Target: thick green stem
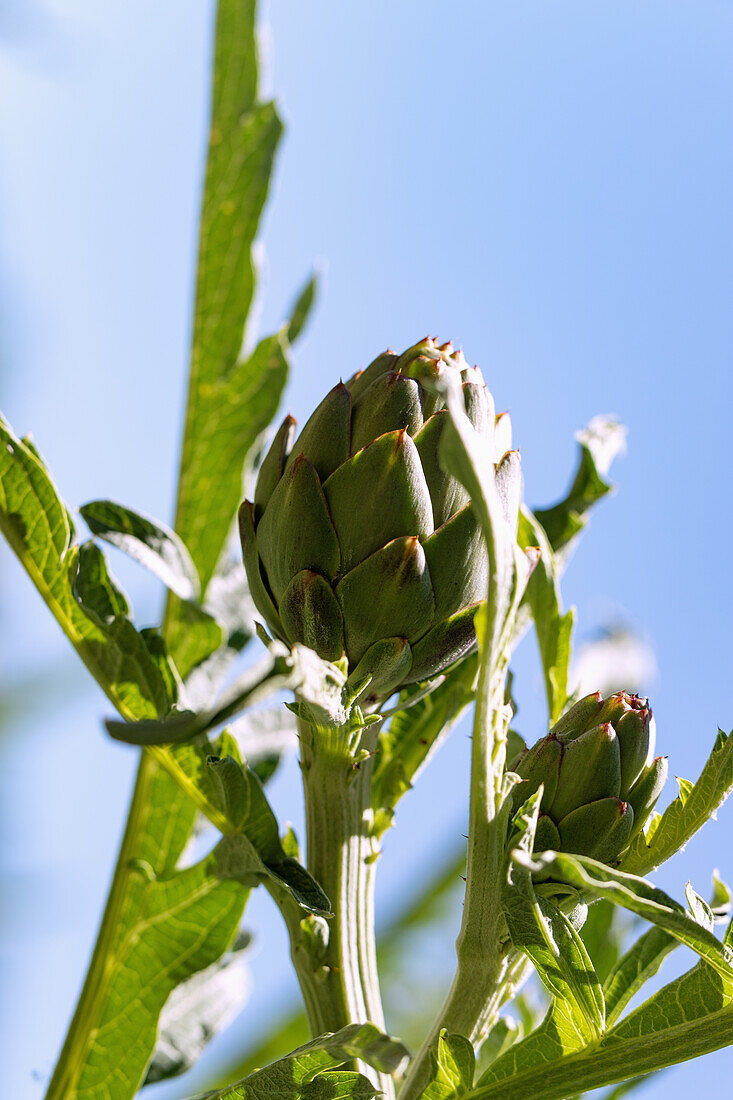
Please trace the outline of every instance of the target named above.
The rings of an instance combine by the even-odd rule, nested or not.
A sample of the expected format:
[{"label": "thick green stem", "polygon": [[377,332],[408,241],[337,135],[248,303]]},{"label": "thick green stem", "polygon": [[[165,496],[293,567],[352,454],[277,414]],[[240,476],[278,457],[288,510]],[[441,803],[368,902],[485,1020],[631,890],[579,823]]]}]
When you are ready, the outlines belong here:
[{"label": "thick green stem", "polygon": [[97,1019],[97,1003],[106,993],[105,981],[122,910],[128,898],[131,877],[141,875],[131,862],[140,850],[140,840],[147,826],[147,809],[150,797],[150,788],[157,766],[150,754],[144,751],[141,758],[126,825],[108,897],[92,957],[70,1026],[46,1095],[46,1100],[64,1100],[75,1095],[77,1079],[85,1064],[93,1037],[90,1033],[90,1021]]},{"label": "thick green stem", "polygon": [[430,1049],[442,1029],[467,1036],[474,1044],[478,1044],[492,1025],[505,998],[505,991],[515,960],[509,946],[500,900],[500,887],[504,856],[506,811],[501,809],[499,781],[503,770],[507,720],[504,704],[505,660],[495,667],[488,654],[481,662],[473,727],[467,880],[462,922],[456,945],[457,967],[452,985],[440,1013],[413,1062],[400,1095],[401,1100],[417,1100],[428,1078]]},{"label": "thick green stem", "polygon": [[[371,800],[372,756],[355,765],[353,739],[345,730],[324,730],[299,722],[306,820],[307,866],[330,899],[334,916],[327,920],[296,913],[292,906],[281,904],[291,938],[291,954],[302,991],[313,1035],[337,1030],[352,1022],[370,1022],[384,1029],[384,1019],[377,971],[374,920],[374,865],[380,850],[373,834]],[[394,1097],[394,1085],[391,1078],[361,1065],[359,1069],[375,1081],[387,1097]],[[360,747],[372,751],[376,740],[376,730],[372,726],[362,739]]]}]

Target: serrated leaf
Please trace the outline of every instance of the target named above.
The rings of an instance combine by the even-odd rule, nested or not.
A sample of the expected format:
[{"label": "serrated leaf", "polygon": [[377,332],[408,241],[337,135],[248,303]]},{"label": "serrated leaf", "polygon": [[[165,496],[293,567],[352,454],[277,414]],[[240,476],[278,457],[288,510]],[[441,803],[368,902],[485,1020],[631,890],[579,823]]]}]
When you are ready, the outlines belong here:
[{"label": "serrated leaf", "polygon": [[419,687],[408,688],[400,694],[396,711],[391,718],[388,728],[380,734],[372,783],[372,803],[375,814],[375,829],[381,834],[391,825],[397,802],[411,786],[422,768],[453,728],[473,699],[475,680],[478,662],[475,654],[465,659],[449,672],[441,684],[417,702],[411,700],[420,691]]},{"label": "serrated leaf", "polygon": [[[659,928],[652,928],[639,939],[620,961],[604,985],[609,1028],[598,1047],[577,1051],[564,1047],[555,1028],[557,1001],[540,1027],[518,1044],[480,1079],[480,1087],[470,1094],[473,1100],[518,1100],[529,1095],[551,1100],[656,1071],[681,1060],[713,1050],[733,1039],[733,979],[701,961],[694,969],[668,985],[619,1024],[617,1019],[643,984],[657,972],[665,956],[679,944],[672,935]],[[630,1087],[629,1083],[610,1094],[622,1096]],[[712,1026],[707,1028],[705,1016],[709,1010]]]},{"label": "serrated leaf", "polygon": [[283,126],[273,104],[257,101],[257,58],[254,32],[255,0],[219,0],[211,132],[202,211],[189,391],[175,528],[184,539],[199,570],[204,592],[214,572],[240,501],[245,460],[278,408],[287,376],[289,339],[295,339],[302,328],[313,299],[313,286],[310,282],[296,303],[293,315],[280,331],[261,340],[248,356],[240,360],[245,325],[253,299],[254,281],[252,250]]},{"label": "serrated leaf", "polygon": [[79,510],[91,532],[127,554],[144,566],[157,577],[173,592],[183,600],[194,600],[198,598],[200,585],[197,571],[189,553],[180,537],[172,530],[160,522],[116,502],[105,500],[96,500],[82,506]]},{"label": "serrated leaf", "polygon": [[523,507],[520,512],[518,535],[519,544],[523,547],[540,546],[540,559],[529,580],[524,598],[530,606],[535,626],[544,673],[550,723],[554,723],[564,709],[568,695],[568,675],[571,652],[571,637],[574,620],[574,609],[562,614],[558,570],[551,544],[542,527],[527,508]]},{"label": "serrated leaf", "polygon": [[0,528],[70,641],[112,702],[127,717],[153,718],[165,712],[169,705],[165,683],[142,638],[128,618],[128,603],[109,575],[100,549],[88,543],[81,549],[73,545],[74,527],[47,471],[35,452],[15,436],[7,423],[0,416]]},{"label": "serrated leaf", "polygon": [[254,0],[220,0],[217,16],[210,137],[201,218],[190,379],[175,528],[189,548],[205,590],[217,564],[240,497],[244,459],[261,431],[266,427],[277,408],[287,372],[281,336],[268,337],[244,363],[238,361],[255,285],[252,250],[283,126],[273,105],[257,101],[258,70]]},{"label": "serrated leaf", "polygon": [[[300,1047],[291,1054],[252,1074],[235,1085],[207,1094],[208,1100],[295,1100],[328,1100],[339,1097],[373,1097],[379,1093],[361,1074],[351,1072],[333,1073],[334,1068],[356,1059],[374,1067],[381,1072],[389,1074],[398,1072],[409,1056],[402,1043],[383,1034],[373,1024],[352,1024],[335,1033],[323,1035]],[[324,1087],[311,1089],[322,1078]]]},{"label": "serrated leaf", "polygon": [[733,738],[719,730],[713,750],[696,783],[673,801],[645,837],[639,834],[623,861],[622,868],[633,874],[644,875],[662,864],[682,848],[690,839],[716,812],[733,790]]},{"label": "serrated leaf", "polygon": [[559,880],[593,896],[607,899],[635,913],[668,932],[703,958],[727,978],[733,975],[733,950],[720,943],[708,928],[698,923],[679,903],[645,880],[585,857],[563,853],[548,853],[538,858],[535,865],[523,853],[516,851],[512,858],[521,866],[530,870],[550,871],[554,880]]}]

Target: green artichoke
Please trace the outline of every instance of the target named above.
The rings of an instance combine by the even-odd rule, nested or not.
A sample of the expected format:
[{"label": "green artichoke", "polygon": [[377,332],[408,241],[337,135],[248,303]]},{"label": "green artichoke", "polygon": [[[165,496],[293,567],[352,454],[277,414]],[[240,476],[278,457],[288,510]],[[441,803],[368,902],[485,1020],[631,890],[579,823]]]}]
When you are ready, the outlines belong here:
[{"label": "green artichoke", "polygon": [[547,735],[513,761],[509,767],[523,779],[514,789],[513,802],[515,810],[544,783],[534,848],[537,852],[549,849],[588,856],[609,864],[619,858],[647,820],[667,777],[667,758],[654,758],[655,724],[647,699],[620,691],[604,701],[599,691],[584,697],[565,713]]},{"label": "green artichoke", "polygon": [[476,431],[501,441],[496,478],[505,508],[516,526],[520,479],[518,454],[508,450],[510,430],[507,416],[497,417],[479,369],[468,366],[461,352],[428,338],[399,356],[388,351],[326,395],[293,443],[295,420],[285,417],[261,465],[252,503],[244,501],[238,513],[245,566],[254,603],[272,632],[287,644],[303,643],[327,660],[347,659],[351,683],[358,684],[370,677],[369,697],[383,697],[407,683],[429,679],[475,647],[474,615],[487,590],[487,551],[467,491],[443,470],[437,455],[448,415],[435,384],[445,370],[460,375],[466,411]]}]

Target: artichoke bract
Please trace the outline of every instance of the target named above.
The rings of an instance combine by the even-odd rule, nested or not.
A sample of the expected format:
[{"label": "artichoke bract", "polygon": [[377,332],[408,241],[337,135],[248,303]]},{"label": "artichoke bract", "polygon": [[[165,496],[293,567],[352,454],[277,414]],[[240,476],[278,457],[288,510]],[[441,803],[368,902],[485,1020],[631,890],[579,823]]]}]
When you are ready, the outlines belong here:
[{"label": "artichoke bract", "polygon": [[654,758],[655,724],[647,699],[620,691],[604,700],[599,691],[583,698],[570,708],[543,738],[513,761],[509,767],[523,779],[512,791],[515,810],[544,784],[534,846],[534,851],[553,850],[588,856],[609,864],[620,857],[647,820],[667,778],[667,758]]},{"label": "artichoke bract", "polygon": [[478,368],[469,367],[461,352],[427,338],[399,356],[388,351],[327,394],[293,442],[295,421],[286,416],[261,464],[252,502],[243,502],[239,515],[244,561],[253,600],[271,631],[287,644],[303,643],[331,662],[346,656],[351,684],[360,684],[370,677],[369,696],[381,698],[407,683],[426,680],[469,652],[477,644],[473,616],[487,592],[487,550],[466,489],[440,467],[439,446],[449,415],[436,385],[445,370],[459,373],[467,414],[478,433],[491,433],[502,454],[497,456],[497,483],[506,510],[518,511],[519,456],[511,450],[508,416],[495,417],[493,402]]}]

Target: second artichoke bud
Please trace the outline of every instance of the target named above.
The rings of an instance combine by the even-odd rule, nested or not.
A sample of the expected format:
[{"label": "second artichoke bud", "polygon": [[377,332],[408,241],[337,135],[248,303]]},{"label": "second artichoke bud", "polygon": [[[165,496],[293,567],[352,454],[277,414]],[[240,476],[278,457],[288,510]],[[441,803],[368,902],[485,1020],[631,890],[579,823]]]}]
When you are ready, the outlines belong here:
[{"label": "second artichoke bud", "polygon": [[549,849],[588,856],[606,863],[617,861],[647,820],[667,777],[667,758],[654,757],[655,727],[652,712],[646,699],[620,692],[604,700],[598,691],[581,699],[562,716],[548,734],[509,765],[523,780],[514,788],[513,799],[515,810],[544,783],[534,848],[537,852]]},{"label": "second artichoke bud", "polygon": [[479,370],[468,366],[461,352],[428,338],[399,356],[388,352],[326,395],[293,443],[294,421],[286,417],[262,463],[252,503],[245,501],[240,510],[240,530],[251,596],[272,632],[288,644],[303,643],[331,662],[345,655],[353,684],[371,677],[370,695],[384,697],[403,685],[432,677],[475,647],[474,615],[488,588],[486,547],[466,489],[440,467],[439,446],[449,415],[434,383],[445,372],[455,372],[462,386],[465,409],[476,431],[496,440],[497,483],[509,520],[516,529],[520,478],[518,453],[510,451],[508,417],[495,417],[493,402]]}]

